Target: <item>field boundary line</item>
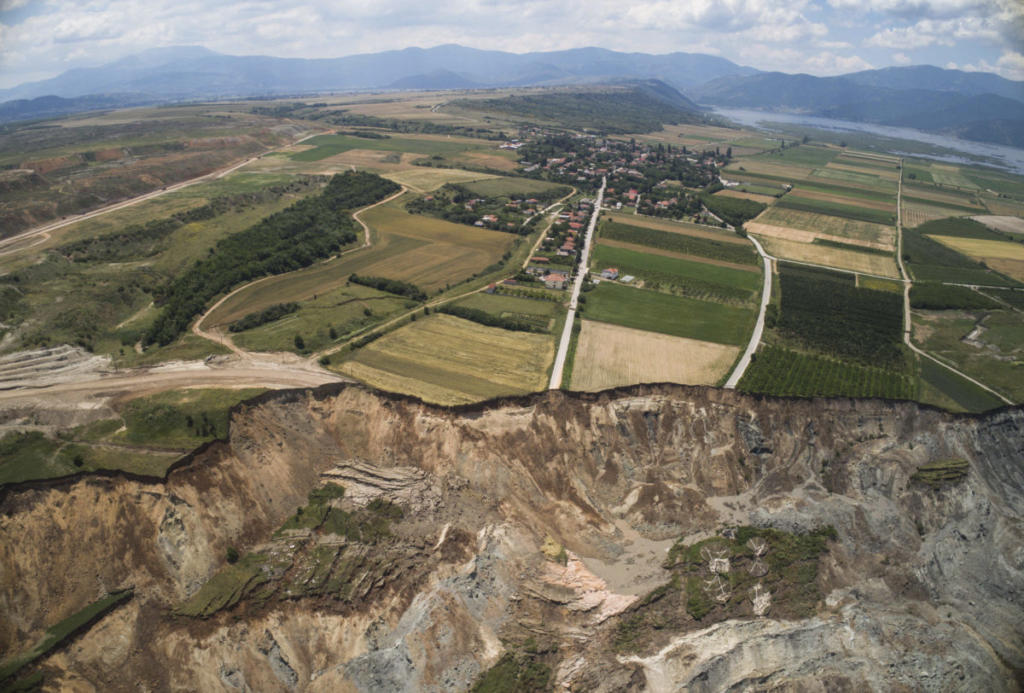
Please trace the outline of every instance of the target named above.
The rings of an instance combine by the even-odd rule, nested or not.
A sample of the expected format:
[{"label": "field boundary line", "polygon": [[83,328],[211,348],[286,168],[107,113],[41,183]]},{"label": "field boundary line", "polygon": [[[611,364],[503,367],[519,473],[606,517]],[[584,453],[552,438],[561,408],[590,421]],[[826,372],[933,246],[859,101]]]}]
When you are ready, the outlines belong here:
[{"label": "field boundary line", "polygon": [[910,292],[912,284],[903,261],[902,244],[902,207],[901,200],[904,163],[900,157],[897,198],[897,263],[903,282],[904,323],[903,338],[905,344],[916,354],[925,357],[992,394],[1008,405],[1012,405],[1013,401],[982,383],[916,346],[912,339],[912,318],[910,298]]},{"label": "field boundary line", "polygon": [[763,286],[759,312],[751,338],[744,353],[725,384],[723,389],[735,389],[739,381],[743,376],[750,364],[762,338],[766,315],[766,310],[771,298],[772,284],[772,258],[764,250],[755,237],[748,236],[763,260],[763,269],[764,273]]}]

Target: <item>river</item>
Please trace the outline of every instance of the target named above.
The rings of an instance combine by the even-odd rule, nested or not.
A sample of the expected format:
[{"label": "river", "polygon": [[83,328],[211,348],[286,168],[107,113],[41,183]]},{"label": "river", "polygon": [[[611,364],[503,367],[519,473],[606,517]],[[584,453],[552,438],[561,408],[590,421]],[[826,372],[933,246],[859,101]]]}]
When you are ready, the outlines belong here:
[{"label": "river", "polygon": [[[948,153],[910,153],[907,155],[956,163],[978,163],[979,158],[984,163],[1019,173],[1024,173],[1024,149],[973,141],[902,127],[896,127],[826,118],[800,114],[780,113],[741,109],[714,108],[715,113],[732,120],[744,126],[770,129],[771,124],[802,125],[824,130],[861,132],[888,138],[922,143],[952,151]],[[893,154],[908,154],[894,150]]]}]

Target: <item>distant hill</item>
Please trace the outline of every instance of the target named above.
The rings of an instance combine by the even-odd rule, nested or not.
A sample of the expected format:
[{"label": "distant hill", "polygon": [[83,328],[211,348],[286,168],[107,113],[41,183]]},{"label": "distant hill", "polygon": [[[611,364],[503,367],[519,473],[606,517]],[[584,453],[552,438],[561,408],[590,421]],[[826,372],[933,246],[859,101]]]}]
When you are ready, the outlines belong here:
[{"label": "distant hill", "polygon": [[32,99],[19,99],[0,103],[0,123],[53,118],[79,112],[123,108],[153,103],[154,99],[138,95],[91,95],[67,99],[56,96],[44,96]]},{"label": "distant hill", "polygon": [[831,118],[913,128],[955,135],[970,139],[1024,148],[1024,83],[1004,79],[996,75],[949,70],[925,66],[868,71],[835,77],[816,77],[804,74],[793,75],[775,72],[744,76],[726,76],[713,80],[690,92],[699,102],[719,106],[802,113]]},{"label": "distant hill", "polygon": [[401,78],[391,83],[387,88],[405,90],[441,90],[477,88],[482,86],[449,70],[442,69],[425,74],[419,74]]},{"label": "distant hill", "polygon": [[519,54],[446,45],[427,49],[413,48],[332,59],[302,59],[224,55],[197,46],[155,49],[99,67],[72,70],[53,78],[0,91],[0,101],[52,95],[70,98],[93,94],[133,93],[165,101],[309,93],[345,90],[394,88],[446,88],[574,84],[622,79],[660,79],[677,88],[689,88],[720,76],[753,74],[757,71],[715,56],[680,53],[661,55],[623,53],[597,48]]},{"label": "distant hill", "polygon": [[621,83],[614,86],[583,87],[536,94],[513,95],[508,97],[480,100],[457,100],[450,102],[452,106],[512,115],[535,123],[556,123],[570,128],[589,129],[610,133],[648,132],[658,130],[665,124],[701,122],[705,117],[699,106],[669,85],[656,79]]}]

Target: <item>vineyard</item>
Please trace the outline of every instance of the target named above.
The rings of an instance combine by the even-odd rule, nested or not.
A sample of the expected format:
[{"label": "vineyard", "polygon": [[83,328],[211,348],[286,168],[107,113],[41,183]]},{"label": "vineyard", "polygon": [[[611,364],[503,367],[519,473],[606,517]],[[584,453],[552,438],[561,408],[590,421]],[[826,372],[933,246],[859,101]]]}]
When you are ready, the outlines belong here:
[{"label": "vineyard", "polygon": [[683,234],[638,227],[614,222],[607,222],[602,226],[601,237],[681,253],[741,264],[756,265],[758,257],[752,246],[717,241]]},{"label": "vineyard", "polygon": [[916,394],[916,386],[913,378],[905,373],[879,368],[849,364],[830,358],[805,354],[779,347],[767,346],[758,353],[738,385],[739,389],[750,393],[805,397],[820,396],[875,397],[890,399],[913,399]]},{"label": "vineyard", "polygon": [[867,364],[899,367],[904,360],[901,347],[902,311],[900,296],[890,292],[856,288],[849,278],[835,273],[784,266],[780,267],[781,313],[777,325],[780,332],[801,346],[835,357],[852,359]]}]

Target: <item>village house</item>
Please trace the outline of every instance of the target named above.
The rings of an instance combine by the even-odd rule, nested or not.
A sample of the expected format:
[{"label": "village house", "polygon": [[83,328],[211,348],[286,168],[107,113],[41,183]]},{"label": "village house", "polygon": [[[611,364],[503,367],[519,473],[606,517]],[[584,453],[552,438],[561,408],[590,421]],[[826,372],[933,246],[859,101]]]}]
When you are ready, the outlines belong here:
[{"label": "village house", "polygon": [[564,289],[568,278],[566,274],[553,272],[543,277],[543,280],[546,288],[560,290]]},{"label": "village house", "polygon": [[612,267],[602,270],[600,276],[604,279],[614,280],[618,278],[619,274],[619,269]]}]

